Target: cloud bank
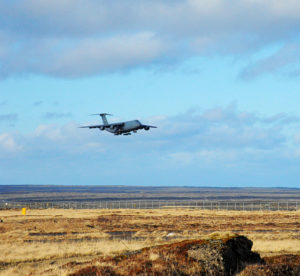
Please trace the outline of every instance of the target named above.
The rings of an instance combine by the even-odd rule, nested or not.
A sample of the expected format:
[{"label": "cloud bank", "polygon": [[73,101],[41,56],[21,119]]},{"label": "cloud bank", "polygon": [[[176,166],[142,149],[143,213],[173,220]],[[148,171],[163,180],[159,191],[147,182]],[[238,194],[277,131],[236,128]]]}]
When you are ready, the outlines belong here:
[{"label": "cloud bank", "polygon": [[[144,118],[143,122],[157,125],[160,128],[147,132],[140,132],[129,137],[116,137],[106,132],[101,133],[97,130],[79,129],[75,122],[60,126],[52,124],[39,125],[34,132],[28,134],[4,133],[0,135],[0,161],[6,167],[6,171],[24,170],[29,166],[26,172],[28,178],[38,183],[44,183],[45,179],[53,183],[61,184],[121,184],[198,185],[224,185],[224,178],[229,185],[259,185],[284,186],[286,181],[291,175],[299,177],[300,153],[300,134],[299,130],[300,118],[286,114],[277,114],[273,116],[260,116],[256,114],[238,110],[234,105],[226,107],[218,107],[204,111],[194,110],[171,117]],[[2,184],[9,179],[17,179],[17,174],[5,173],[0,178]],[[62,183],[60,179],[64,179],[68,183]],[[22,184],[26,177],[21,176]],[[291,181],[289,185],[298,185]],[[16,160],[21,161],[20,166]],[[278,181],[273,183],[270,179]],[[95,178],[100,181],[95,183]]]},{"label": "cloud bank", "polygon": [[[0,76],[3,78],[16,75],[41,74],[61,77],[74,78],[116,72],[138,68],[148,68],[152,66],[162,66],[167,62],[177,62],[191,57],[202,56],[229,56],[235,58],[246,58],[248,63],[241,74],[243,78],[247,79],[285,69],[290,76],[297,76],[300,71],[298,59],[299,47],[300,3],[295,0],[280,2],[273,0],[204,0],[167,1],[155,0],[138,1],[134,0],[99,1],[93,0],[48,0],[34,1],[17,0],[0,2]],[[259,57],[260,52],[271,47],[276,47],[275,53]],[[248,56],[255,60],[249,63]]]}]

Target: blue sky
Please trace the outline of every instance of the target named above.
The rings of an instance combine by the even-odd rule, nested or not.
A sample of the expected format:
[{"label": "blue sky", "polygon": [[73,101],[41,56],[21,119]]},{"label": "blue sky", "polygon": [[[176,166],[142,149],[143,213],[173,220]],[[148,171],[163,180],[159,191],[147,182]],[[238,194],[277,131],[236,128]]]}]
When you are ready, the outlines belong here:
[{"label": "blue sky", "polygon": [[[26,1],[17,0],[0,2],[0,184],[162,185],[237,186],[267,186],[300,187],[300,112],[299,108],[300,44],[300,2],[293,0],[281,2],[273,0],[219,0],[155,1],[117,0],[112,2],[91,0],[56,0]],[[142,131],[127,137],[116,137],[108,133],[77,128],[88,123],[98,123],[100,118],[87,116],[99,112],[112,113],[111,121],[136,119],[159,127],[148,132]]]}]

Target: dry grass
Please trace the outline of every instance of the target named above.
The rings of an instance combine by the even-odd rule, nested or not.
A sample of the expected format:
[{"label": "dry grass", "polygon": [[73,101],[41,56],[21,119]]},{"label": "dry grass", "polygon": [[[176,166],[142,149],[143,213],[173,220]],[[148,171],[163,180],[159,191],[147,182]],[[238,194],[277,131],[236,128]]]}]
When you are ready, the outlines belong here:
[{"label": "dry grass", "polygon": [[71,242],[66,241],[59,243],[37,243],[23,244],[19,243],[3,244],[0,245],[1,257],[1,262],[6,262],[17,263],[27,261],[33,261],[48,260],[67,257],[71,257],[97,255],[113,255],[125,251],[132,251],[151,245],[149,242],[142,242],[115,240],[105,240],[96,242],[89,241]]},{"label": "dry grass", "polygon": [[[126,251],[130,251],[153,245],[189,239],[217,238],[230,236],[234,233],[243,234],[254,242],[253,249],[264,255],[279,253],[300,253],[300,212],[282,212],[216,211],[188,209],[118,210],[63,210],[49,209],[45,210],[28,210],[26,216],[21,215],[21,210],[0,210],[0,217],[4,222],[0,224],[0,275],[26,275],[30,274],[61,275],[72,270],[72,268],[63,266],[72,260],[78,263],[93,259],[100,255],[105,256],[119,254]],[[151,258],[156,259],[155,253]]]},{"label": "dry grass", "polygon": [[253,250],[262,253],[260,254],[264,256],[273,255],[274,253],[281,254],[288,254],[286,253],[293,254],[299,254],[300,252],[300,240],[291,239],[279,240],[267,240],[255,239],[254,242],[253,246]]}]

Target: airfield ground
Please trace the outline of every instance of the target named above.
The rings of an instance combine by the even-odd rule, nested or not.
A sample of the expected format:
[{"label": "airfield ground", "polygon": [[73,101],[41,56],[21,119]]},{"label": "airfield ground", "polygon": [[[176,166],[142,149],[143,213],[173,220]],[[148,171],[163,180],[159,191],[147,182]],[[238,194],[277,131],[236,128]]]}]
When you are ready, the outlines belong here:
[{"label": "airfield ground", "polygon": [[259,252],[263,257],[284,254],[300,254],[300,211],[273,211],[269,212],[233,211],[217,211],[190,209],[152,209],[142,210],[115,209],[85,210],[44,209],[46,210],[28,210],[25,216],[21,214],[21,210],[0,210],[0,218],[4,222],[0,222],[0,275],[65,275],[79,269],[87,262],[100,256],[109,256],[150,246],[189,239],[200,239],[233,233],[244,235],[253,241],[253,250]]}]

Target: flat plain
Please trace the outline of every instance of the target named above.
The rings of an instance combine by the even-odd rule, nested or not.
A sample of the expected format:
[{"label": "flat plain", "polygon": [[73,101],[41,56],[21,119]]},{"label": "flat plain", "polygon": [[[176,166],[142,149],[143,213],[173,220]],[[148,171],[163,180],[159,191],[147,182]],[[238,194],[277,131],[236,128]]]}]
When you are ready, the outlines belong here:
[{"label": "flat plain", "polygon": [[97,256],[112,256],[146,247],[190,239],[204,239],[213,237],[230,235],[234,233],[244,235],[253,241],[253,250],[264,256],[284,254],[300,254],[300,211],[233,211],[168,208],[161,209],[115,209],[83,210],[45,209],[41,210],[35,209],[28,209],[26,215],[22,215],[20,210],[0,210],[0,238],[1,242],[0,247],[1,252],[0,259],[0,275],[66,275],[80,268],[93,260],[97,263]]},{"label": "flat plain", "polygon": [[208,187],[192,187],[184,186],[180,187],[164,186],[101,186],[87,186],[41,185],[0,185],[0,203],[5,202],[23,202],[30,203],[47,202],[51,203],[68,202],[75,202],[90,203],[102,201],[146,200],[191,200],[228,201],[249,201],[253,202],[268,201],[292,201],[290,202],[300,201],[300,188],[240,188]]}]

